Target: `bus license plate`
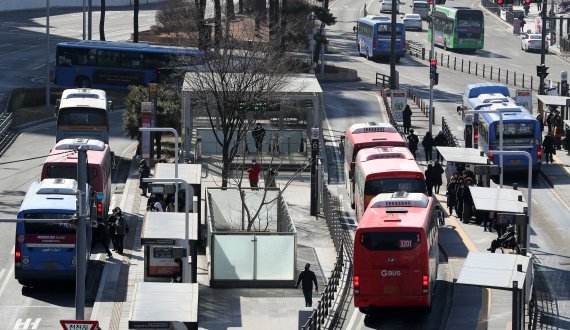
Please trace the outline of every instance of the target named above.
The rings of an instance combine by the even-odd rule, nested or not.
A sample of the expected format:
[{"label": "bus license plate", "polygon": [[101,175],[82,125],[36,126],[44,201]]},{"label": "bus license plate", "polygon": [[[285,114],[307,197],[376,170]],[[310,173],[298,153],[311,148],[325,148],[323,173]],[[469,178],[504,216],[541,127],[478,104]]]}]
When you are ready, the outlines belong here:
[{"label": "bus license plate", "polygon": [[386,295],[395,295],[399,294],[399,287],[394,285],[385,285],[383,289],[383,293]]},{"label": "bus license plate", "polygon": [[514,165],[518,165],[520,164],[520,160],[514,159],[516,160],[511,160],[511,164]]},{"label": "bus license plate", "polygon": [[48,262],[43,264],[45,270],[52,270],[57,268],[57,263],[55,262]]}]

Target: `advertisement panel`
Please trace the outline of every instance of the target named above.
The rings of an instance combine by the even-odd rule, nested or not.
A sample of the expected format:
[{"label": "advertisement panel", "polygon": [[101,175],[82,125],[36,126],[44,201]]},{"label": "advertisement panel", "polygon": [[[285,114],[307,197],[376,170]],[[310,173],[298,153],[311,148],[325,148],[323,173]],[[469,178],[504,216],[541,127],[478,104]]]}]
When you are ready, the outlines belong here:
[{"label": "advertisement panel", "polygon": [[532,90],[528,89],[517,89],[516,91],[515,100],[517,105],[525,107],[528,111],[532,113]]},{"label": "advertisement panel", "polygon": [[395,121],[403,121],[403,111],[405,107],[407,104],[407,99],[405,90],[393,90],[395,91],[391,91],[391,106],[393,117]]}]

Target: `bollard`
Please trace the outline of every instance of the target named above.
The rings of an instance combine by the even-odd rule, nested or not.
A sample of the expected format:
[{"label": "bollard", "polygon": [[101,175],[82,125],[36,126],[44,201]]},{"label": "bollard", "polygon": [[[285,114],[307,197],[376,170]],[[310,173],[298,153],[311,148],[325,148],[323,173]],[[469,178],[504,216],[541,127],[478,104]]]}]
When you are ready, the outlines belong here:
[{"label": "bollard", "polygon": [[506,75],[506,84],[510,83],[507,81],[509,81],[508,77],[509,79],[509,72],[507,68]]},{"label": "bollard", "polygon": [[522,77],[522,86],[524,89],[525,85],[525,76],[523,72]]},{"label": "bollard", "polygon": [[493,78],[493,68],[491,65],[490,74],[490,80],[494,79]]},{"label": "bollard", "polygon": [[483,64],[482,76],[485,77],[485,64]]},{"label": "bollard", "polygon": [[435,125],[435,116],[436,118],[435,113],[435,107],[432,107],[432,124]]},{"label": "bollard", "polygon": [[422,60],[425,60],[425,48],[422,47]]},{"label": "bollard", "polygon": [[530,89],[532,90],[533,88],[533,79],[534,81],[533,76],[531,76],[531,84],[529,85],[531,85]]},{"label": "bollard", "polygon": [[202,137],[200,136],[196,136],[195,154],[194,156],[196,160],[201,158],[202,150]]},{"label": "bollard", "polygon": [[517,72],[513,72],[513,78],[514,86],[517,86],[516,73]]},{"label": "bollard", "polygon": [[449,68],[450,56],[451,55],[447,54],[447,68]]},{"label": "bollard", "polygon": [[471,60],[469,60],[468,63],[468,74],[470,74],[471,64]]},{"label": "bollard", "polygon": [[500,82],[501,69],[499,66],[498,71],[498,77],[497,75],[498,79],[498,82]]},{"label": "bollard", "polygon": [[454,70],[456,70],[456,65],[457,59],[458,58],[454,57]]},{"label": "bollard", "polygon": [[439,65],[443,65],[443,55],[445,54],[441,53],[440,60],[440,61],[441,64]]},{"label": "bollard", "polygon": [[478,64],[476,61],[475,75],[478,76]]},{"label": "bollard", "polygon": [[462,57],[461,62],[461,72],[463,72],[464,63],[464,59]]}]

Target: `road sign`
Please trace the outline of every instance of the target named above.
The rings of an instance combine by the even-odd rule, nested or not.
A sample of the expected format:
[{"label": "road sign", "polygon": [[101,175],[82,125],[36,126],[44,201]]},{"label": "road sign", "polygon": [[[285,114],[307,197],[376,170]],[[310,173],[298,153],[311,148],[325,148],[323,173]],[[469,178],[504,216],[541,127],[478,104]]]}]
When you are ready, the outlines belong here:
[{"label": "road sign", "polygon": [[60,320],[60,324],[61,324],[64,330],[94,330],[98,328],[98,321],[86,320]]},{"label": "road sign", "polygon": [[567,81],[568,73],[567,71],[561,71],[561,80],[563,81]]},{"label": "road sign", "polygon": [[502,225],[514,225],[512,224],[521,225],[527,225],[529,222],[528,215],[524,214],[504,213],[498,213],[497,216],[497,224]]}]

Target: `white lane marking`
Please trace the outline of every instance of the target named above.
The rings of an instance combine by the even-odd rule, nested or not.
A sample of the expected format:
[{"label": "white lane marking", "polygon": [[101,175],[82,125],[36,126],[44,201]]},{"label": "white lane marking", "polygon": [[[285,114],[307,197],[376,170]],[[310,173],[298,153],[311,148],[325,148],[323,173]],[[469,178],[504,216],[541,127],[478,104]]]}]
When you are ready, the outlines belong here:
[{"label": "white lane marking", "polygon": [[14,265],[12,264],[8,273],[4,279],[2,285],[1,287],[0,285],[0,297],[1,297],[7,285],[9,280],[11,279],[14,272]]},{"label": "white lane marking", "polygon": [[22,323],[22,319],[17,319],[13,329],[16,330],[24,330],[29,329],[30,325],[32,326],[31,329],[38,329],[39,325],[41,321],[41,318],[37,318],[32,322],[32,318],[28,318],[23,322]]},{"label": "white lane marking", "polygon": [[353,313],[349,322],[346,329],[349,330],[353,329],[354,325],[356,321],[357,316],[359,312],[359,310],[355,308],[353,311]]},{"label": "white lane marking", "polygon": [[5,268],[4,268],[0,270],[0,280],[2,278],[5,272]]}]

